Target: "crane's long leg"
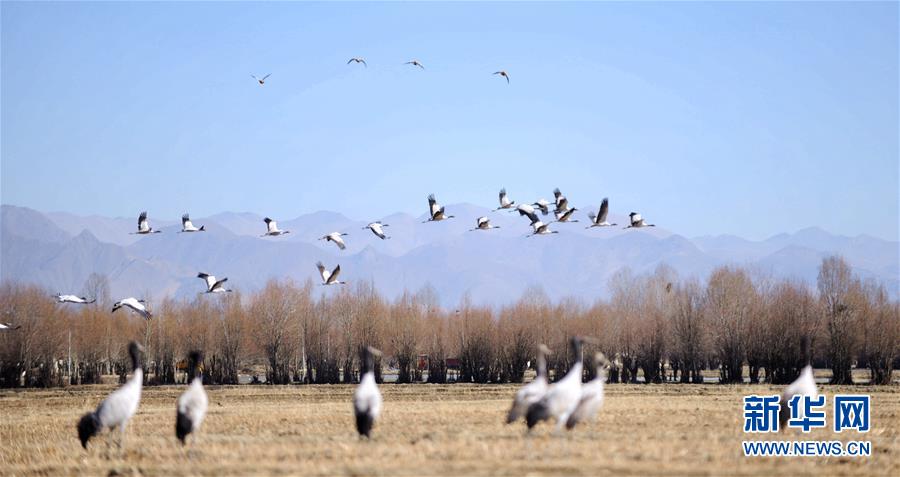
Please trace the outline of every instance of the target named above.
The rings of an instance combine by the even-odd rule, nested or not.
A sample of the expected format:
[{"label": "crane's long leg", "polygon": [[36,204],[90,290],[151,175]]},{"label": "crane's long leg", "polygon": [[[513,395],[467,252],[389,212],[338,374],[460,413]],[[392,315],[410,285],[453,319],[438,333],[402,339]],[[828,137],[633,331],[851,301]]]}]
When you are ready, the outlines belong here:
[{"label": "crane's long leg", "polygon": [[120,455],[123,459],[125,456],[125,446],[126,428],[127,424],[124,423],[119,426],[119,447]]}]

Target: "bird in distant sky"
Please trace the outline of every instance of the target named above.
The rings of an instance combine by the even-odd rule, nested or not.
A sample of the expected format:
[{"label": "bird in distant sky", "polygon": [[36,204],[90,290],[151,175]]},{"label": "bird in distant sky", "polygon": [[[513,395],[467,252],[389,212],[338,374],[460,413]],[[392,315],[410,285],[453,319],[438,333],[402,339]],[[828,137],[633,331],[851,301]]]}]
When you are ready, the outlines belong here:
[{"label": "bird in distant sky", "polygon": [[96,302],[96,298],[89,300],[84,297],[80,297],[76,295],[68,295],[58,294],[54,296],[56,297],[58,303],[88,304]]},{"label": "bird in distant sky", "polygon": [[615,223],[611,223],[607,222],[607,218],[609,210],[609,203],[608,198],[604,198],[597,214],[591,212],[588,215],[592,223],[586,228],[613,226],[618,225]]},{"label": "bird in distant sky", "polygon": [[350,64],[351,62],[360,63],[367,67],[367,64],[364,58],[358,57],[354,57],[349,60],[348,60],[347,64]]},{"label": "bird in distant sky", "polygon": [[132,297],[129,297],[121,300],[115,303],[112,309],[113,313],[119,309],[125,307],[140,315],[146,320],[150,320],[153,316],[146,306],[146,301],[137,299]]},{"label": "bird in distant sky", "polygon": [[493,211],[504,209],[512,209],[515,205],[515,201],[511,201],[507,196],[506,188],[502,188],[499,193],[499,200],[500,206]]},{"label": "bird in distant sky", "polygon": [[624,229],[632,228],[655,227],[655,224],[646,223],[640,214],[636,212],[632,212],[629,214],[630,220],[630,224]]},{"label": "bird in distant sky", "polygon": [[262,235],[263,237],[268,236],[277,236],[290,233],[290,230],[279,230],[277,226],[277,222],[267,217],[263,219],[266,224],[267,229],[266,233]]},{"label": "bird in distant sky", "polygon": [[391,237],[386,236],[384,232],[383,227],[389,226],[389,224],[384,224],[379,221],[373,222],[368,224],[363,230],[367,229],[372,231],[374,235],[378,237],[383,240],[388,239]]},{"label": "bird in distant sky", "polygon": [[161,231],[157,230],[153,230],[149,225],[147,212],[144,211],[140,213],[138,220],[138,231],[130,234],[143,234],[160,233]]},{"label": "bird in distant sky", "polygon": [[483,230],[487,230],[491,229],[500,228],[499,226],[494,226],[490,224],[490,220],[486,217],[482,216],[482,217],[477,218],[476,224],[476,228],[470,229],[470,231]]},{"label": "bird in distant sky", "polygon": [[540,221],[536,213],[535,208],[528,204],[521,204],[515,209],[520,215],[528,218],[531,224],[533,224]]},{"label": "bird in distant sky", "polygon": [[333,232],[331,233],[319,238],[319,240],[324,240],[329,241],[334,243],[343,251],[346,247],[344,240],[340,237],[349,235],[346,233]]},{"label": "bird in distant sky", "polygon": [[435,222],[444,220],[449,219],[455,217],[452,215],[445,215],[445,208],[437,203],[436,199],[434,194],[430,194],[428,197],[430,217],[429,219],[423,222]]},{"label": "bird in distant sky", "polygon": [[510,82],[508,73],[504,70],[500,70],[493,73],[493,75],[500,75],[500,76],[505,78],[506,80],[508,84]]},{"label": "bird in distant sky", "polygon": [[561,192],[559,188],[554,189],[555,205],[555,212],[559,213],[564,212],[568,209],[568,203],[567,199]]},{"label": "bird in distant sky", "polygon": [[573,214],[577,209],[573,207],[561,212],[556,210],[555,214],[557,222],[565,223],[566,222],[578,222],[578,219],[572,220],[571,218]]},{"label": "bird in distant sky", "polygon": [[252,74],[251,75],[259,84],[261,86],[265,84],[265,80],[270,76],[271,76],[271,73],[267,74],[261,78],[259,78],[256,76]]},{"label": "bird in distant sky", "polygon": [[553,231],[549,230],[549,224],[544,224],[539,220],[531,224],[533,232],[527,236],[540,235],[544,235],[555,234],[559,231]]},{"label": "bird in distant sky", "polygon": [[424,70],[425,69],[424,67],[418,60],[414,59],[410,61],[409,61],[403,64],[414,65],[412,66],[417,66]]},{"label": "bird in distant sky", "polygon": [[181,232],[189,233],[194,232],[200,232],[205,231],[205,225],[198,228],[193,225],[189,216],[187,213],[182,216],[182,228]]},{"label": "bird in distant sky", "polygon": [[338,281],[337,278],[340,273],[341,269],[340,265],[337,265],[333,271],[328,271],[322,263],[323,262],[317,262],[316,266],[321,276],[323,281],[323,285],[346,284],[346,282],[342,281]]},{"label": "bird in distant sky", "polygon": [[228,279],[227,277],[220,280],[217,280],[215,276],[201,272],[196,276],[206,281],[207,289],[206,293],[217,293],[232,292],[232,290],[224,288],[224,284]]},{"label": "bird in distant sky", "polygon": [[549,215],[549,206],[552,204],[545,199],[542,198],[537,201],[533,203],[532,204],[532,205],[541,210],[541,211],[543,215]]}]

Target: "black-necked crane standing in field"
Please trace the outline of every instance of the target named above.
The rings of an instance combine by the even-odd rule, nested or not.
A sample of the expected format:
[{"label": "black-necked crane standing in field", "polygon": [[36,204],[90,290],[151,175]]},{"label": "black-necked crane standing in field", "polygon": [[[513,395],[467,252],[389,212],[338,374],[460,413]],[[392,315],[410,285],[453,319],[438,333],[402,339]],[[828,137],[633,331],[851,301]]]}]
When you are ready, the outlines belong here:
[{"label": "black-necked crane standing in field", "polygon": [[536,365],[536,376],[534,380],[520,388],[516,394],[511,408],[508,413],[506,423],[508,424],[514,422],[526,413],[529,407],[534,403],[541,399],[547,391],[549,384],[548,380],[546,358],[552,352],[543,344],[539,344]]},{"label": "black-necked crane standing in field", "polygon": [[555,188],[553,192],[555,200],[555,207],[554,212],[558,214],[565,212],[568,208],[568,201],[559,188]]},{"label": "black-necked crane standing in field", "polygon": [[175,433],[178,440],[185,446],[188,435],[193,434],[195,443],[197,434],[207,412],[208,406],[208,397],[202,382],[202,354],[196,350],[190,352],[188,358],[188,368],[193,376],[187,390],[181,394],[177,401]]},{"label": "black-necked crane standing in field", "polygon": [[593,421],[596,415],[603,403],[604,397],[604,387],[609,366],[609,362],[603,353],[597,352],[594,356],[593,363],[595,375],[593,379],[582,385],[580,398],[576,407],[567,419],[565,424],[567,430],[571,430],[579,423],[584,422]]},{"label": "black-necked crane standing in field", "polygon": [[632,212],[629,214],[630,220],[630,224],[623,229],[634,228],[651,227],[655,227],[655,224],[646,223],[640,214],[636,212]]},{"label": "black-necked crane standing in field", "polygon": [[348,66],[351,62],[360,63],[364,65],[364,67],[367,67],[367,64],[364,58],[360,57],[352,57],[354,58],[350,58],[347,62]]},{"label": "black-necked crane standing in field", "polygon": [[548,215],[550,210],[549,207],[552,204],[545,199],[542,198],[537,201],[531,204],[533,206],[540,210],[543,215]]},{"label": "black-necked crane standing in field", "polygon": [[220,293],[232,292],[232,290],[224,288],[224,284],[228,279],[227,277],[217,280],[215,276],[202,272],[197,274],[197,278],[203,279],[206,283],[207,289],[205,293],[211,294]]},{"label": "black-necked crane standing in field", "polygon": [[188,233],[197,232],[201,232],[205,231],[205,225],[203,225],[198,228],[194,226],[188,214],[187,213],[182,216],[182,229],[180,232]]},{"label": "black-necked crane standing in field", "polygon": [[91,299],[89,300],[85,297],[80,297],[76,295],[68,294],[58,294],[53,297],[57,299],[57,303],[87,304],[91,304],[96,302],[96,298]]},{"label": "black-necked crane standing in field", "polygon": [[454,218],[454,215],[445,215],[445,208],[437,203],[434,193],[428,196],[429,210],[430,216],[428,220],[422,222],[433,222],[442,221],[447,219]]},{"label": "black-necked crane standing in field", "polygon": [[493,75],[498,75],[506,79],[507,83],[509,84],[509,80],[510,81],[508,73],[504,70],[500,70],[493,73]]},{"label": "black-necked crane standing in field", "polygon": [[142,386],[143,376],[140,360],[140,354],[144,349],[137,343],[133,341],[128,344],[128,351],[131,361],[133,373],[130,379],[122,386],[113,392],[99,404],[95,411],[85,414],[80,420],[77,426],[78,434],[83,448],[87,449],[87,445],[90,439],[97,435],[105,429],[112,430],[118,427],[119,433],[119,447],[124,453],[124,443],[127,424],[136,412],[140,401]]},{"label": "black-necked crane standing in field", "polygon": [[263,221],[265,222],[266,226],[266,233],[262,235],[263,237],[268,236],[278,236],[290,233],[290,230],[282,230],[278,229],[277,222],[269,217],[265,217]]},{"label": "black-necked crane standing in field", "polygon": [[424,70],[425,68],[422,64],[422,63],[415,59],[412,60],[405,63],[404,64],[415,66],[416,66]]},{"label": "black-necked crane standing in field", "polygon": [[556,217],[556,222],[565,223],[573,223],[580,222],[576,219],[571,219],[574,213],[579,209],[574,208],[569,208],[563,211],[555,211],[554,213]]},{"label": "black-necked crane standing in field", "polygon": [[258,83],[261,87],[262,86],[264,85],[267,78],[271,76],[271,72],[267,74],[261,78],[258,77],[252,74],[251,75]]},{"label": "black-necked crane standing in field", "polygon": [[591,211],[588,215],[591,221],[591,225],[586,228],[614,226],[618,224],[614,223],[609,223],[607,220],[609,209],[609,202],[608,198],[604,198],[597,214],[592,213]]},{"label": "black-necked crane standing in field", "polygon": [[491,224],[489,219],[485,216],[477,217],[476,223],[476,227],[469,230],[472,231],[483,230],[487,230],[501,228],[500,226],[495,226]]},{"label": "black-necked crane standing in field", "polygon": [[148,310],[145,300],[140,300],[130,297],[117,301],[112,308],[113,313],[119,309],[125,307],[138,314],[146,320],[150,320],[152,317],[152,313]]},{"label": "black-necked crane standing in field", "polygon": [[[818,396],[818,392],[814,377],[814,373],[811,364],[811,352],[808,338],[803,337],[801,341],[801,351],[805,364],[800,373],[799,377],[789,385],[785,389],[780,398],[779,429],[783,429],[790,418],[790,411],[789,402],[796,396],[809,396],[814,399]],[[804,418],[803,406],[800,406],[798,417]]]},{"label": "black-necked crane standing in field", "polygon": [[374,235],[383,240],[386,239],[391,238],[385,234],[383,227],[389,226],[389,224],[384,224],[380,221],[376,221],[368,224],[363,230],[371,230]]},{"label": "black-necked crane standing in field", "polygon": [[336,266],[333,271],[328,271],[322,262],[317,262],[316,266],[321,276],[323,281],[322,285],[327,285],[346,284],[346,282],[337,280],[338,276],[341,270],[340,264]]},{"label": "black-necked crane standing in field", "polygon": [[335,243],[340,250],[344,250],[346,247],[344,240],[343,241],[342,236],[347,236],[350,234],[345,233],[333,232],[319,238],[319,240],[323,240]]},{"label": "black-necked crane standing in field", "polygon": [[138,220],[138,231],[130,233],[143,235],[155,233],[161,233],[161,230],[154,230],[149,224],[148,218],[148,214],[146,211],[142,211],[139,215]]},{"label": "black-necked crane standing in field", "polygon": [[371,432],[375,422],[379,417],[382,405],[382,396],[377,386],[374,372],[376,356],[381,356],[381,352],[370,345],[362,349],[360,360],[360,382],[354,393],[353,404],[357,430],[360,436],[371,437]]},{"label": "black-necked crane standing in field", "polygon": [[0,332],[5,331],[12,331],[17,330],[21,328],[21,325],[13,325],[9,323],[0,323]]},{"label": "black-necked crane standing in field", "polygon": [[502,188],[499,192],[499,207],[493,210],[496,211],[506,209],[513,209],[515,206],[515,201],[512,201],[508,198],[506,189]]},{"label": "black-necked crane standing in field", "polygon": [[583,366],[582,346],[589,339],[575,336],[570,341],[575,361],[567,373],[562,379],[550,385],[545,395],[529,407],[526,413],[526,422],[529,432],[538,423],[552,418],[556,420],[556,431],[559,432],[577,406],[581,395]]}]

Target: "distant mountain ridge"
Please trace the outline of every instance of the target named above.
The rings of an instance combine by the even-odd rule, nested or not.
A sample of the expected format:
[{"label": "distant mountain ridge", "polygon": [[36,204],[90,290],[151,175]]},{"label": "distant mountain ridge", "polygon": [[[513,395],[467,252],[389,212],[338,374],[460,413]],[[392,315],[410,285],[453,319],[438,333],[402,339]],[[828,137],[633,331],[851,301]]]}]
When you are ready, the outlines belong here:
[{"label": "distant mountain ridge", "polygon": [[[588,302],[608,296],[608,279],[625,266],[636,272],[647,272],[664,262],[683,275],[702,279],[718,265],[735,264],[777,277],[799,278],[814,286],[820,260],[833,252],[843,255],[860,276],[881,281],[896,299],[900,285],[900,244],[864,235],[844,238],[813,227],[755,242],[731,235],[707,236],[690,239],[663,229],[621,230],[628,217],[611,214],[610,220],[621,224],[615,228],[587,229],[586,213],[578,215],[579,223],[552,223],[559,235],[525,238],[530,229],[526,219],[516,214],[467,204],[449,204],[446,209],[458,217],[439,223],[421,223],[425,218],[401,213],[382,218],[389,240],[380,240],[364,228],[367,223],[325,210],[292,218],[276,218],[280,228],[293,233],[279,237],[261,237],[266,228],[261,214],[224,212],[208,217],[191,217],[196,225],[206,225],[207,233],[179,234],[180,222],[151,216],[152,225],[164,232],[148,236],[130,235],[136,228],[136,219],[40,212],[24,207],[3,205],[0,220],[0,279],[39,283],[54,292],[79,293],[91,272],[108,275],[113,296],[190,297],[204,290],[196,275],[199,270],[228,278],[232,288],[250,291],[261,288],[270,278],[320,281],[314,263],[342,264],[342,278],[351,282],[372,280],[379,291],[392,298],[405,290],[415,291],[427,283],[435,287],[445,307],[454,305],[466,294],[475,302],[496,305],[515,301],[529,286],[540,285],[550,297],[578,297]],[[318,238],[335,231],[348,232],[346,251]],[[499,229],[470,232],[480,215],[488,216]],[[316,288],[326,294],[328,287]]]}]

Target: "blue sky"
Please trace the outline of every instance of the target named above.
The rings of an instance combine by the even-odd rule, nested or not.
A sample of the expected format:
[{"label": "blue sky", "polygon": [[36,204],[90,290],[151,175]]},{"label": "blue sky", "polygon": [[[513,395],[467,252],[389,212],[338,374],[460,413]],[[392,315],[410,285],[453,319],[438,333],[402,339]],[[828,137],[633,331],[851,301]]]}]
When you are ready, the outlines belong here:
[{"label": "blue sky", "polygon": [[[415,4],[1,3],[2,17],[2,171],[2,202],[47,210],[130,217],[147,208],[154,216],[174,218],[186,211],[198,216],[225,211],[251,211],[285,219],[327,208],[361,220],[400,211],[423,214],[430,191],[444,203],[467,202],[493,207],[498,189],[505,185],[513,199],[533,201],[560,186],[577,207],[610,196],[613,212],[641,211],[648,219],[686,236],[731,233],[754,239],[816,225],[848,236],[864,233],[894,240],[898,237],[898,129],[898,3],[771,3]],[[352,55],[366,57],[369,68],[345,64]],[[250,74],[273,74],[262,88]],[[509,71],[511,84],[490,74],[499,69]],[[414,57],[423,62],[426,71],[402,64]]]}]

